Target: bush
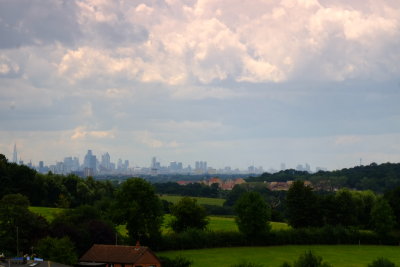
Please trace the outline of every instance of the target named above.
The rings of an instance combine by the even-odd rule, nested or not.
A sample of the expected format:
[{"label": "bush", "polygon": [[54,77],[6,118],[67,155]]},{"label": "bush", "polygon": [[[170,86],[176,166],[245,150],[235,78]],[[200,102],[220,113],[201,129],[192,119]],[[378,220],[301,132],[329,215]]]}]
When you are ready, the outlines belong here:
[{"label": "bush", "polygon": [[231,265],[231,267],[261,267],[264,265],[260,264],[254,263],[246,261],[241,261],[241,262],[237,264]]},{"label": "bush", "polygon": [[188,259],[181,256],[175,257],[177,258],[172,259],[165,257],[160,257],[161,265],[164,267],[188,267],[192,265],[192,261]]},{"label": "bush", "polygon": [[72,265],[76,263],[78,259],[77,255],[75,251],[75,247],[68,237],[58,238],[47,237],[42,239],[37,243],[36,250],[39,255],[47,260],[49,260],[69,265]]},{"label": "bush", "polygon": [[382,257],[383,258],[379,258],[375,260],[370,264],[368,264],[368,267],[396,267],[396,265],[394,263],[387,259]]},{"label": "bush", "polygon": [[[322,257],[315,255],[310,251],[306,251],[304,254],[300,255],[298,259],[296,260],[292,266],[295,267],[329,267],[332,266],[327,263],[323,262]],[[280,266],[283,267],[291,267],[291,265],[289,263],[285,262]]]}]

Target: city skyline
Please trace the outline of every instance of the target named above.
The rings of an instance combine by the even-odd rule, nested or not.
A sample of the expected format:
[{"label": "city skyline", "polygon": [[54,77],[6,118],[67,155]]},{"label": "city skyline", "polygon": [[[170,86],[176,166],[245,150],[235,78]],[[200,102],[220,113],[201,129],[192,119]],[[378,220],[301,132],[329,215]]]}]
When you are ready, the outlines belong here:
[{"label": "city skyline", "polygon": [[400,2],[389,0],[376,1],[312,0],[245,1],[217,0],[164,0],[148,1],[54,0],[25,1],[3,0],[0,5],[0,152],[12,158],[14,143],[18,148],[18,153],[26,162],[60,160],[67,155],[82,159],[89,148],[99,155],[106,152],[143,167],[154,155],[163,162],[172,161],[192,163],[203,160],[216,167],[233,166],[244,169],[251,165],[278,169],[283,161],[288,168],[307,163],[333,170],[356,166],[362,158],[363,164],[400,161]]},{"label": "city skyline", "polygon": [[[111,155],[107,152],[96,155],[90,148],[83,157],[83,161],[77,156],[66,156],[61,160],[54,159],[46,164],[45,161],[40,159],[36,162],[31,160],[25,162],[22,157],[17,160],[18,149],[16,144],[14,144],[12,159],[8,158],[10,162],[26,165],[42,173],[46,173],[49,171],[60,174],[78,173],[82,176],[91,176],[105,174],[138,174],[165,174],[169,173],[194,174],[233,174],[248,173],[261,174],[265,172],[273,173],[289,169],[294,169],[300,171],[306,171],[310,173],[317,172],[320,170],[327,171],[327,168],[319,166],[312,167],[309,163],[299,163],[295,166],[286,166],[286,162],[281,162],[278,167],[261,165],[257,166],[251,165],[241,168],[232,165],[218,166],[212,166],[205,160],[197,160],[194,162],[183,162],[172,160],[161,162],[161,160],[154,156],[150,160],[148,165],[146,164],[140,166],[126,159],[122,159],[118,157],[112,159]],[[360,159],[358,165],[362,165],[362,159]]]}]

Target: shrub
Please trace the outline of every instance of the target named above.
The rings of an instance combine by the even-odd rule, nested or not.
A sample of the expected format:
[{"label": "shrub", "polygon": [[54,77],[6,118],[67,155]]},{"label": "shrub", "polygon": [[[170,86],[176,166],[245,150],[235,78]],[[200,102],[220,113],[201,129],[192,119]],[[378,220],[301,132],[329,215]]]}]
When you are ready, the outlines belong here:
[{"label": "shrub", "polygon": [[188,267],[192,265],[192,261],[188,259],[181,256],[175,257],[177,258],[172,259],[165,257],[160,257],[161,265],[164,267]]},{"label": "shrub", "polygon": [[[310,251],[306,251],[304,254],[300,255],[298,259],[294,262],[293,267],[329,267],[332,266],[327,263],[323,262],[323,261],[322,257],[315,255]],[[286,263],[286,267],[290,265]]]},{"label": "shrub", "polygon": [[237,264],[231,265],[231,267],[261,267],[264,265],[260,264],[254,263],[246,261],[241,261],[241,262]]},{"label": "shrub", "polygon": [[387,259],[382,257],[383,258],[379,258],[375,260],[370,264],[368,264],[368,267],[396,267],[396,265],[394,263]]}]

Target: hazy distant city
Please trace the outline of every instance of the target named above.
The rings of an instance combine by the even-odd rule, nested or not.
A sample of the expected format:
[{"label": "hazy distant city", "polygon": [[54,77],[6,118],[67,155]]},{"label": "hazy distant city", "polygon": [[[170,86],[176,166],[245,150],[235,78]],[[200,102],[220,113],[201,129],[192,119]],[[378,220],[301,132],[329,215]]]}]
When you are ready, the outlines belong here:
[{"label": "hazy distant city", "polygon": [[[137,166],[128,160],[119,158],[113,162],[111,155],[107,152],[99,156],[89,149],[81,162],[79,157],[67,156],[61,161],[54,160],[55,164],[47,164],[40,159],[36,165],[30,161],[26,162],[21,158],[18,157],[18,151],[15,144],[11,161],[18,164],[27,166],[41,173],[46,173],[51,172],[57,174],[73,174],[84,177],[91,176],[118,175],[151,175],[174,174],[196,175],[207,174],[213,175],[220,174],[261,174],[265,172],[273,173],[287,169],[285,163],[280,163],[280,169],[276,169],[270,168],[266,170],[261,166],[250,166],[246,169],[241,169],[228,166],[218,169],[208,165],[206,160],[195,161],[192,166],[191,164],[185,165],[181,162],[175,161],[171,161],[168,163],[162,163],[155,157],[150,158],[148,166]],[[316,172],[320,170],[327,170],[324,168],[318,167],[312,170],[310,164],[306,163],[304,164],[298,164],[295,169],[299,171]]]}]

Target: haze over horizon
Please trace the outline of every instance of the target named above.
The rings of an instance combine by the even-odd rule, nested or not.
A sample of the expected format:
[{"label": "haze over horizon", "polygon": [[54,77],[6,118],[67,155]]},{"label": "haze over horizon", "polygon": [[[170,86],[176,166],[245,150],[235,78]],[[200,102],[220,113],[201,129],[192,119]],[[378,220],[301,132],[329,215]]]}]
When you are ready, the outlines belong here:
[{"label": "haze over horizon", "polygon": [[67,156],[79,156],[81,161],[89,148],[98,155],[109,151],[113,162],[122,157],[139,166],[148,166],[154,155],[165,164],[169,161],[180,161],[187,165],[202,159],[218,169],[227,166],[242,168],[252,165],[278,169],[283,161],[287,168],[295,168],[297,164],[309,163],[312,168],[319,166],[332,170],[355,166],[362,157],[363,164],[400,161],[400,2],[396,0],[366,1],[325,0],[235,1],[190,0],[116,1],[94,0],[0,0],[0,152],[11,158],[14,144],[25,161],[53,163]]}]

